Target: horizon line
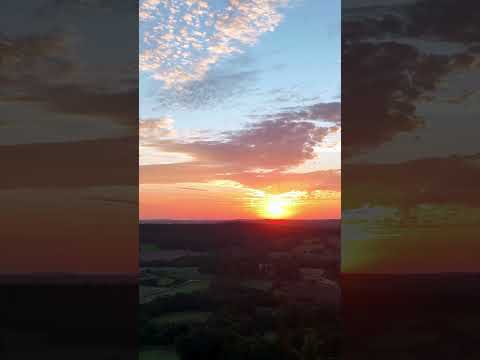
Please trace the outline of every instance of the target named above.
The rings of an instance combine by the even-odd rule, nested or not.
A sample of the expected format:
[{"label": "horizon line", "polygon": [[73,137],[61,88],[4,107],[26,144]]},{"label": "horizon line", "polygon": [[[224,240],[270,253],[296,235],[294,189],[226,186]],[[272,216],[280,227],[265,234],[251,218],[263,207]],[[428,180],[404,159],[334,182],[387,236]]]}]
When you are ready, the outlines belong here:
[{"label": "horizon line", "polygon": [[242,221],[338,221],[343,220],[340,218],[293,218],[295,219],[289,218],[278,219],[274,218],[235,218],[213,219],[204,219],[186,218],[182,219],[164,218],[152,218],[148,219],[139,219],[139,222],[163,222],[167,221],[174,222],[219,222]]}]

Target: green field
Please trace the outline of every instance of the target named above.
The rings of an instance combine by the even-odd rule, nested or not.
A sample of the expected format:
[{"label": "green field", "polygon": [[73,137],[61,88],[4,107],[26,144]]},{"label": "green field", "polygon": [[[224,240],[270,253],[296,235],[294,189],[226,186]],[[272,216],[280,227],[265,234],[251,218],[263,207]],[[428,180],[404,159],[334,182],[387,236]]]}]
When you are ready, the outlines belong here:
[{"label": "green field", "polygon": [[185,311],[187,312],[180,312],[170,313],[157,317],[152,320],[156,325],[164,325],[169,323],[173,323],[177,324],[182,323],[199,323],[204,322],[207,320],[211,313],[209,312]]},{"label": "green field", "polygon": [[188,294],[193,293],[199,291],[204,291],[208,289],[210,285],[210,280],[206,279],[204,280],[189,280],[177,285],[165,287],[140,286],[139,293],[140,303],[145,303],[151,301],[157,297],[172,296],[178,294]]},{"label": "green field", "polygon": [[160,276],[169,277],[179,279],[200,279],[206,276],[199,272],[197,267],[173,267],[161,267],[149,268],[155,275]]},{"label": "green field", "polygon": [[161,296],[172,296],[176,294],[188,294],[199,291],[203,291],[208,289],[210,285],[210,280],[189,280],[177,286],[167,288],[167,290]]},{"label": "green field", "polygon": [[152,349],[150,350],[146,350],[140,351],[139,358],[139,360],[179,360],[179,358],[174,350],[162,349]]},{"label": "green field", "polygon": [[158,245],[150,243],[144,243],[146,244],[142,244],[141,248],[142,252],[149,252],[156,251],[160,251],[161,249]]},{"label": "green field", "polygon": [[272,289],[272,283],[271,281],[263,280],[248,280],[246,281],[241,282],[242,286],[253,289],[265,291],[268,291]]},{"label": "green field", "polygon": [[141,304],[151,301],[157,297],[163,295],[167,290],[168,292],[168,288],[163,287],[141,286],[139,288],[139,299]]},{"label": "green field", "polygon": [[156,278],[158,287],[159,286],[168,286],[172,285],[175,281],[177,279],[165,277],[158,277],[160,278]]}]

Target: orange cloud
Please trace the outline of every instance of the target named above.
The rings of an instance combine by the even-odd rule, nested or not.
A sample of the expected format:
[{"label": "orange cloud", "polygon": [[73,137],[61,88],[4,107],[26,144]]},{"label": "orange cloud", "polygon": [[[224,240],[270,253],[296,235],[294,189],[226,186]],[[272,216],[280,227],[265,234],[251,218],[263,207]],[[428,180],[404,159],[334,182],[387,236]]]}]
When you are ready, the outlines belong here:
[{"label": "orange cloud", "polygon": [[273,194],[266,191],[251,188],[232,180],[218,180],[200,183],[145,184],[140,186],[140,219],[160,219],[164,218],[189,219],[238,219],[274,217],[282,217],[306,219],[331,218],[338,218],[340,214],[339,197],[339,192],[331,192],[326,196],[313,192],[291,190],[286,192]]},{"label": "orange cloud", "polygon": [[[190,218],[247,218],[268,216],[267,207],[275,205],[275,198],[282,216],[314,218],[321,217],[335,218],[339,216],[340,200],[340,171],[335,169],[329,170],[317,170],[315,162],[308,162],[322,157],[322,143],[331,134],[338,131],[338,126],[318,126],[312,119],[321,113],[326,114],[334,120],[340,106],[336,104],[299,111],[295,110],[284,112],[273,118],[250,124],[241,129],[213,135],[181,136],[173,130],[173,121],[167,118],[142,121],[140,125],[141,138],[140,151],[140,214],[141,218],[175,217]],[[288,203],[288,209],[281,210],[283,202]],[[302,195],[293,199],[291,194]],[[301,164],[310,164],[302,169]],[[325,196],[332,193],[337,195]]]}]

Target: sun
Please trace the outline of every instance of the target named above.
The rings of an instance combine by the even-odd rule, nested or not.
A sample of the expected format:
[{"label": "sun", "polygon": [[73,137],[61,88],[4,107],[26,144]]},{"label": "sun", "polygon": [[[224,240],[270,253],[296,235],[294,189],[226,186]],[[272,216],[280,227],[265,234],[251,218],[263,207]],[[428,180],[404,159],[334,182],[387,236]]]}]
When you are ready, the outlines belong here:
[{"label": "sun", "polygon": [[264,215],[269,218],[278,219],[285,218],[289,216],[291,212],[292,201],[291,200],[273,196],[266,199],[264,207]]}]

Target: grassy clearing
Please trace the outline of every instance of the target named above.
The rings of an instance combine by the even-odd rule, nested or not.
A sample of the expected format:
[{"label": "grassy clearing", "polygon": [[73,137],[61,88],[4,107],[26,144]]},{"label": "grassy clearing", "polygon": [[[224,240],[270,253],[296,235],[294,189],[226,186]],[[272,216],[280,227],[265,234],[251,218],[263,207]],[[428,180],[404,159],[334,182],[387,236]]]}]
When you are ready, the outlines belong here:
[{"label": "grassy clearing", "polygon": [[241,285],[245,287],[255,289],[257,290],[268,291],[272,289],[272,283],[271,281],[261,280],[248,280],[241,283]]},{"label": "grassy clearing", "polygon": [[142,243],[141,248],[142,252],[149,252],[160,251],[161,249],[157,244],[147,243],[143,244]]},{"label": "grassy clearing", "polygon": [[178,286],[168,288],[168,290],[162,295],[165,296],[169,296],[177,294],[188,294],[199,291],[203,291],[208,289],[210,285],[210,280],[190,280]]},{"label": "grassy clearing", "polygon": [[159,296],[169,290],[167,289],[169,288],[161,287],[141,286],[139,288],[139,300],[141,304],[151,301],[158,296]]},{"label": "grassy clearing", "polygon": [[165,287],[173,285],[175,283],[176,279],[172,278],[164,277],[160,277],[155,280],[157,280],[157,284],[158,286]]},{"label": "grassy clearing", "polygon": [[188,323],[198,323],[205,322],[209,317],[211,313],[207,312],[185,311],[187,312],[181,312],[169,313],[153,319],[152,321],[157,325],[163,325],[171,323],[179,324]]},{"label": "grassy clearing", "polygon": [[171,296],[178,294],[188,294],[200,291],[209,290],[211,275],[205,274],[201,274],[196,267],[150,267],[143,269],[145,273],[141,276],[146,279],[152,280],[152,283],[145,284],[141,285],[139,291],[140,303],[146,303],[151,301],[158,297]]},{"label": "grassy clearing", "polygon": [[139,291],[140,304],[146,303],[155,299],[159,297],[172,296],[178,294],[190,294],[199,291],[204,291],[208,289],[210,285],[210,280],[190,280],[186,281],[181,284],[167,287],[144,286],[140,286]]},{"label": "grassy clearing", "polygon": [[179,360],[179,358],[175,351],[176,350],[164,349],[149,349],[151,350],[146,350],[140,351],[139,356],[139,360]]},{"label": "grassy clearing", "polygon": [[200,274],[197,267],[159,267],[154,270],[156,275],[166,276],[178,279],[195,279],[201,277],[202,274]]},{"label": "grassy clearing", "polygon": [[271,343],[275,343],[278,339],[278,335],[274,332],[273,331],[269,331],[264,334],[264,338],[267,342]]},{"label": "grassy clearing", "polygon": [[162,266],[160,267],[143,267],[144,274],[143,276],[150,278],[164,279],[183,280],[206,280],[212,277],[210,274],[204,274],[199,272],[198,267],[171,267]]}]

